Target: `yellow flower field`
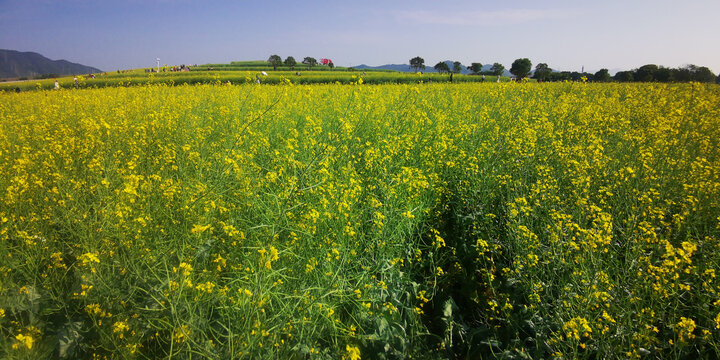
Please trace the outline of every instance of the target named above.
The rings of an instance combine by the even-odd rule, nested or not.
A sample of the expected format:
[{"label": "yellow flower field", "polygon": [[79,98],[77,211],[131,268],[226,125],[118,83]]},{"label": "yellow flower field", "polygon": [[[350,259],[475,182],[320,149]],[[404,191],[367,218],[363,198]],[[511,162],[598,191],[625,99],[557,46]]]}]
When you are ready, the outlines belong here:
[{"label": "yellow flower field", "polygon": [[0,358],[274,358],[327,359],[524,357],[537,358],[669,358],[718,357],[720,349],[720,177],[720,87],[714,85],[596,84],[574,83],[531,84],[295,85],[158,85],[0,94]]}]

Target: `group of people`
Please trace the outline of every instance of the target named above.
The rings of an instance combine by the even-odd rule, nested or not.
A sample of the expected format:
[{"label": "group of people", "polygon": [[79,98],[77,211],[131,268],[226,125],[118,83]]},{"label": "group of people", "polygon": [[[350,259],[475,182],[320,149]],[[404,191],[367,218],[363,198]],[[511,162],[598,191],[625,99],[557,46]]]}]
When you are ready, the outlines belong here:
[{"label": "group of people", "polygon": [[[163,67],[160,71],[164,72],[168,71],[173,72],[190,71],[190,67],[193,66],[197,67],[197,65],[186,65],[184,64],[180,66],[174,66],[168,69],[167,67]],[[148,68],[143,70],[146,73],[155,73],[159,71],[156,68]],[[208,67],[208,70],[211,70],[213,68]]]},{"label": "group of people", "polygon": [[[75,88],[79,88],[79,80],[77,76],[74,76],[73,80],[73,84]],[[55,90],[59,90],[61,87],[57,79],[58,78],[55,78],[54,87]],[[97,77],[93,74],[90,74],[86,76],[89,79],[94,79]],[[107,73],[104,74],[107,75]]]},{"label": "group of people", "polygon": [[171,72],[186,71],[190,71],[189,67],[183,64],[184,65],[179,66],[175,66],[170,69]]}]

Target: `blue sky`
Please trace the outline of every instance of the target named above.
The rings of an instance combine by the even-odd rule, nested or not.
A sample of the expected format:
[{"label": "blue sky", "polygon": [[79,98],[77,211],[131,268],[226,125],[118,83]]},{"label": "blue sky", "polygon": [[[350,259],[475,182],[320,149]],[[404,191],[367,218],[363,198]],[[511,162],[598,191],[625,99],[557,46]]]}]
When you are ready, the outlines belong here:
[{"label": "blue sky", "polygon": [[163,64],[220,63],[238,60],[259,60],[277,54],[284,58],[290,55],[299,60],[306,56],[331,58],[339,66],[366,64],[407,63],[413,56],[421,56],[430,67],[441,60],[488,63],[499,62],[508,67],[515,58],[528,57],[534,65],[542,61],[555,69],[566,70],[631,69],[650,63],[673,67],[693,63],[720,72],[720,48],[717,43],[720,32],[720,0],[633,0],[577,1],[556,0],[456,1],[317,1],[115,0],[0,0],[0,48],[38,52],[52,59],[64,59],[108,70],[153,66],[158,56]]}]

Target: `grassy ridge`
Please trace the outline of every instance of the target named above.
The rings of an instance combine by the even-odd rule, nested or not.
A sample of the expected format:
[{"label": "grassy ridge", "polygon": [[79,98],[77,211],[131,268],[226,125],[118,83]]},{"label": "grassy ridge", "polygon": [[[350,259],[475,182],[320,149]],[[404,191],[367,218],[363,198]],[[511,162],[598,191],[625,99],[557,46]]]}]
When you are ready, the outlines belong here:
[{"label": "grassy ridge", "polygon": [[[316,71],[318,70],[307,71],[300,69],[296,71],[277,71],[267,70],[268,76],[262,75],[259,69],[238,71],[229,69],[201,70],[194,70],[190,72],[175,72],[145,73],[141,70],[135,70],[125,73],[98,74],[94,80],[83,76],[78,77],[78,88],[95,88],[160,84],[176,85],[215,84],[246,84],[255,83],[259,77],[261,84],[284,84],[289,81],[295,84],[318,84],[339,83],[344,84],[357,83],[359,79],[368,84],[385,84],[389,83],[408,84],[424,82],[449,82],[449,75],[433,73],[420,74],[385,71]],[[12,91],[48,90],[54,88],[55,79],[45,79],[8,83],[0,83],[0,91]],[[454,75],[453,82],[481,82],[482,78],[478,76]],[[72,89],[76,87],[72,76],[58,78],[59,85],[64,89]],[[486,82],[494,82],[496,77],[487,77]],[[501,82],[508,82],[510,78],[501,78]]]},{"label": "grassy ridge", "polygon": [[675,358],[717,356],[720,337],[720,283],[715,272],[720,264],[720,177],[719,88],[699,85],[632,85],[565,83],[484,86],[480,84],[257,86],[144,86],[0,94],[0,187],[4,205],[0,210],[0,354],[6,358],[84,357],[331,358],[457,358],[483,356],[550,358],[642,357]]},{"label": "grassy ridge", "polygon": [[[203,71],[209,68],[216,71],[274,71],[273,66],[265,61],[242,61],[238,62],[232,62],[228,64],[206,64],[191,68],[191,71]],[[293,67],[285,66],[284,64],[276,67],[276,71],[296,71],[309,70],[322,72],[327,71],[347,71],[351,68],[343,67],[336,67],[332,68],[322,65],[316,65],[309,68],[304,64],[298,63]],[[382,71],[391,71],[389,70],[379,70]]]}]

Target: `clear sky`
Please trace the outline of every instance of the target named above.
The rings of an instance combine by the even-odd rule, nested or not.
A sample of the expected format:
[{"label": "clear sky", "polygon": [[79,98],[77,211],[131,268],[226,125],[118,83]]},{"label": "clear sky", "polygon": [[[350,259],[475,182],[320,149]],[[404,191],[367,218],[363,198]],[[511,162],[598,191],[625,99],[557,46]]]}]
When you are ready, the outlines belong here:
[{"label": "clear sky", "polygon": [[488,63],[499,62],[508,68],[515,58],[527,57],[535,64],[545,62],[553,69],[566,70],[631,69],[650,63],[672,67],[693,64],[710,67],[717,74],[720,70],[720,17],[720,0],[611,0],[595,1],[569,0],[441,1],[367,0],[348,2],[342,1],[172,0],[0,0],[0,48],[36,52],[55,60],[64,59],[110,71],[120,69],[154,66],[156,57],[164,64],[222,63],[239,60],[264,60],[273,54],[294,56],[298,61],[307,56],[332,59],[338,67],[366,64],[408,63],[410,58],[421,55],[429,66],[444,60]]}]

